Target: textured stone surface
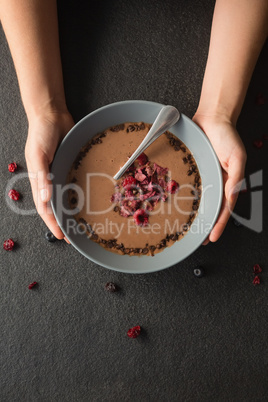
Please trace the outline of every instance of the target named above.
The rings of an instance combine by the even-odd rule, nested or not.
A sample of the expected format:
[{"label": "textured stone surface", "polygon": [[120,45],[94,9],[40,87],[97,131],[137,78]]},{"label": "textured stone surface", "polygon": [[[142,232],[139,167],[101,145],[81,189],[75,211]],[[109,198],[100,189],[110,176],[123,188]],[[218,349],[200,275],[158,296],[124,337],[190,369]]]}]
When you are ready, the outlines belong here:
[{"label": "textured stone surface", "polygon": [[[1,325],[0,348],[0,399],[4,401],[201,401],[263,401],[267,400],[268,298],[267,211],[264,211],[264,230],[260,234],[229,223],[223,237],[215,244],[202,247],[182,263],[159,273],[135,276],[111,272],[87,260],[64,242],[48,243],[44,238],[45,226],[38,216],[21,216],[11,211],[6,204],[5,191],[8,180],[13,177],[7,168],[8,163],[16,161],[25,173],[24,147],[27,133],[27,122],[21,102],[14,68],[2,30],[0,36],[0,115],[1,167],[0,171],[1,217],[1,241],[11,237],[19,244],[13,252],[0,251],[0,319]],[[59,5],[60,35],[66,91],[69,108],[76,120],[102,105],[125,99],[146,99],[174,105],[191,118],[197,106],[207,55],[214,2],[207,0],[92,1],[90,10],[89,1],[61,1]],[[268,104],[257,106],[254,99],[260,91],[268,98],[268,48],[266,44],[257,64],[238,126],[248,152],[247,176],[267,167],[267,141],[260,151],[252,146],[252,142],[268,132],[267,118]],[[27,178],[15,187],[23,194],[21,208],[34,208]],[[246,217],[250,212],[250,192],[240,195],[236,211]],[[254,263],[262,265],[261,286],[252,286]],[[135,340],[127,338],[127,329],[139,324],[143,329],[141,336]],[[122,291],[113,294],[106,292],[103,287],[108,280],[117,283]],[[193,269],[197,263],[205,266],[206,274],[201,280],[194,277]],[[37,289],[29,290],[27,285],[35,280],[40,284]],[[267,206],[267,189],[262,200]]]}]

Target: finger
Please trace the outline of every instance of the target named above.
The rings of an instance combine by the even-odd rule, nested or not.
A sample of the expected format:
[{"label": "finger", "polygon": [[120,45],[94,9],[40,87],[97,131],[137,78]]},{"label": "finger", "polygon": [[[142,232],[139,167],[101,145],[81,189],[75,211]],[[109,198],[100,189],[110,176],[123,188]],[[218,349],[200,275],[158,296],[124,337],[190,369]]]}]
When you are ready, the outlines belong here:
[{"label": "finger", "polygon": [[28,158],[26,160],[29,173],[29,177],[34,201],[37,211],[47,226],[55,236],[59,239],[65,238],[62,232],[57,223],[51,208],[48,202],[50,199],[52,191],[51,189],[52,187],[49,176],[49,167],[48,162],[46,158],[43,154],[36,152],[33,158]]},{"label": "finger", "polygon": [[203,246],[207,246],[205,245],[209,244],[210,240],[209,241],[209,237],[207,237],[202,244]]},{"label": "finger", "polygon": [[212,243],[219,239],[223,232],[234,208],[239,194],[239,190],[242,184],[242,181],[244,177],[245,164],[245,160],[240,158],[233,158],[229,165],[228,170],[228,174],[225,172],[223,172],[223,177],[225,185],[224,188],[224,196],[220,213],[216,223],[213,229],[210,234],[209,239]]}]

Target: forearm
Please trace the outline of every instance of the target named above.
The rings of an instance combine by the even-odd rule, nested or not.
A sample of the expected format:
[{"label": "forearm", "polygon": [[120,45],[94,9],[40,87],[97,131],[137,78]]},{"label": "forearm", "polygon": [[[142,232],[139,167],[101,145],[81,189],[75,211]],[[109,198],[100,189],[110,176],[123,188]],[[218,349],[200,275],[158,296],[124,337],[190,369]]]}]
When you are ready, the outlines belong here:
[{"label": "forearm", "polygon": [[249,83],[257,60],[262,47],[267,37],[268,31],[268,0],[217,0],[214,13],[208,59],[203,84],[200,100],[197,113],[201,115],[217,115],[226,117],[235,125],[242,107]]},{"label": "forearm", "polygon": [[7,38],[16,70],[23,102],[28,118],[41,114],[46,110],[54,110],[65,111],[66,109],[61,64],[58,35],[57,9],[56,0],[0,0],[0,14],[1,22]]}]

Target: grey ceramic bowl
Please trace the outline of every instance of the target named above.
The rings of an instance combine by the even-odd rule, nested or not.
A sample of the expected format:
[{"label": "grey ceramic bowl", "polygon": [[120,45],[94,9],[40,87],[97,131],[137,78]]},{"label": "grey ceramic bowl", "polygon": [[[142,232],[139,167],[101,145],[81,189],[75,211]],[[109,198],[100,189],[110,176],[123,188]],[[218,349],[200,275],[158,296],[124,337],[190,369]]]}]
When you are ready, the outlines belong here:
[{"label": "grey ceramic bowl", "polygon": [[96,243],[88,239],[86,235],[77,234],[72,231],[67,230],[67,221],[70,228],[70,219],[74,219],[65,212],[64,208],[68,209],[67,196],[66,190],[61,197],[57,191],[66,184],[67,176],[73,162],[81,147],[93,136],[111,126],[128,121],[152,123],[156,117],[163,105],[152,102],[135,100],[137,101],[122,101],[105,106],[89,114],[75,125],[61,143],[56,154],[52,165],[53,181],[52,209],[63,232],[75,248],[86,257],[98,264],[110,269],[127,273],[146,273],[158,271],[171,266],[183,260],[196,250],[207,237],[215,222],[220,210],[222,199],[222,177],[221,168],[212,146],[206,136],[199,127],[183,114],[178,122],[170,131],[184,142],[194,155],[201,175],[203,189],[198,214],[185,237],[155,256],[138,256],[118,255],[107,250]]}]

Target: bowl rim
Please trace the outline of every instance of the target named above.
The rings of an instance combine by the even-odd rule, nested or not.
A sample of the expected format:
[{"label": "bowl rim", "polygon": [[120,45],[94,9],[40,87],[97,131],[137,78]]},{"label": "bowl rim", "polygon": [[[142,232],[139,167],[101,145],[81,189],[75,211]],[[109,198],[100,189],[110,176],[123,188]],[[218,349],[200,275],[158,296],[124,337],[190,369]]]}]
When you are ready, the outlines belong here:
[{"label": "bowl rim", "polygon": [[[99,265],[114,271],[133,274],[140,274],[157,272],[166,269],[179,263],[189,256],[198,249],[205,239],[199,242],[193,247],[192,247],[190,252],[182,258],[178,258],[177,262],[173,262],[169,263],[167,258],[167,262],[159,268],[139,271],[132,269],[125,269],[114,267],[87,254],[76,244],[73,241],[69,236],[58,217],[55,205],[54,192],[53,190],[51,200],[51,207],[57,222],[59,225],[65,236],[76,249],[84,256],[88,259]],[[55,154],[51,167],[52,175],[55,167],[55,162],[62,149],[74,131],[87,120],[107,109],[118,107],[128,104],[131,105],[147,105],[158,108],[165,105],[160,103],[146,100],[128,100],[124,101],[119,101],[105,105],[89,113],[76,123],[66,135],[60,144]],[[219,187],[218,202],[214,216],[211,222],[211,229],[208,233],[211,231],[218,217],[221,208],[223,192],[223,183],[221,167],[216,154],[208,138],[201,128],[194,123],[191,119],[182,113],[181,112],[181,117],[189,124],[193,125],[199,132],[202,136],[213,157],[218,175]],[[149,258],[151,259],[156,257],[146,256],[123,256],[116,254],[120,259],[125,257],[134,259],[135,258],[142,259]],[[166,247],[160,254],[162,254],[171,247]],[[53,189],[54,187],[54,183],[52,178]],[[202,175],[200,171],[201,178],[202,180]],[[116,124],[122,123],[120,121]],[[109,253],[112,252],[105,250]],[[182,241],[182,238],[178,243]]]}]

